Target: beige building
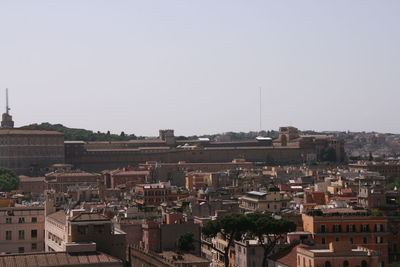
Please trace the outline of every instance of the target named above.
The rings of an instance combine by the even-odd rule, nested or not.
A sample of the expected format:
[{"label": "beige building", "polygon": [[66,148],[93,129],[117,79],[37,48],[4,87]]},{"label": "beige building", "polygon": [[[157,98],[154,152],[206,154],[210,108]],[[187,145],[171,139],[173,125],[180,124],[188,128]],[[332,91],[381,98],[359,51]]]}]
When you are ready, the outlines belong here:
[{"label": "beige building", "polygon": [[72,210],[67,214],[62,210],[50,214],[46,217],[45,228],[45,243],[46,251],[62,251],[73,252],[98,251],[104,252],[120,259],[125,259],[126,241],[126,234],[118,229],[114,229],[113,223],[109,218],[97,213],[89,213],[84,210]]},{"label": "beige building", "polygon": [[48,190],[53,190],[56,192],[62,192],[66,193],[68,191],[68,187],[79,185],[90,185],[97,186],[99,182],[103,180],[101,174],[85,172],[86,171],[75,171],[69,170],[71,171],[57,171],[49,173],[45,175],[45,188]]},{"label": "beige building", "polygon": [[122,260],[125,260],[126,244],[126,233],[114,227],[112,220],[105,216],[98,213],[92,213],[88,212],[83,209],[73,209],[68,212],[61,210],[57,211],[56,204],[57,199],[56,194],[51,192],[47,194],[45,209],[46,213],[45,224],[45,251],[50,252],[66,251],[69,252],[91,252],[98,251],[103,252]]},{"label": "beige building", "polygon": [[279,212],[283,209],[286,209],[290,200],[287,195],[278,191],[270,191],[266,192],[254,191],[249,191],[246,195],[239,198],[239,208],[244,212]]},{"label": "beige building", "polygon": [[17,253],[36,252],[44,250],[44,207],[9,207],[7,208],[0,208],[0,253]]},{"label": "beige building", "polygon": [[319,266],[324,267],[332,267],[336,266],[351,267],[384,267],[383,263],[379,262],[379,257],[376,251],[360,246],[356,248],[352,248],[352,244],[349,242],[333,242],[329,244],[329,248],[301,247],[297,247],[297,267],[315,267]]}]

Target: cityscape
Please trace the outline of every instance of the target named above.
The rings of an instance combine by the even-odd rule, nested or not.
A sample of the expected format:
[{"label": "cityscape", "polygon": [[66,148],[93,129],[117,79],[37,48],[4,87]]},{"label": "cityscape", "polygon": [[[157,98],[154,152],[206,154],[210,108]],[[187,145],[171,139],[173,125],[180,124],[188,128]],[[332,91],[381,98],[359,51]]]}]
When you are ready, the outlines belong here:
[{"label": "cityscape", "polygon": [[400,130],[398,121],[400,92],[400,2],[395,0],[301,1],[254,0],[186,1],[177,0],[159,1],[78,1],[0,1],[0,104],[2,111],[0,130],[0,267],[396,267],[400,267]]},{"label": "cityscape", "polygon": [[194,139],[175,137],[173,129],[159,130],[159,137],[127,137],[125,141],[111,141],[112,134],[104,134],[110,141],[65,140],[64,132],[41,129],[51,124],[45,124],[16,128],[8,104],[2,117],[0,135],[1,154],[0,185],[1,189],[0,210],[0,260],[1,266],[254,266],[339,266],[381,266],[398,261],[400,215],[399,210],[400,163],[398,150],[400,139],[398,135],[373,133],[306,133],[292,126],[286,126],[251,139],[231,140],[235,133]]}]

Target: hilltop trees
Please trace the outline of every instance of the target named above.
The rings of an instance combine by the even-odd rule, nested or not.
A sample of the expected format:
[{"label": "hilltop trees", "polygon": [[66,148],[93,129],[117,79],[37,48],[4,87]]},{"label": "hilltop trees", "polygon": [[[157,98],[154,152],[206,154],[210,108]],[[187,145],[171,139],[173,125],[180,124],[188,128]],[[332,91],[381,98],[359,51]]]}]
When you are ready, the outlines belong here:
[{"label": "hilltop trees", "polygon": [[15,173],[11,170],[6,168],[0,168],[0,191],[4,191],[9,192],[9,191],[17,189],[19,184],[19,179]]}]

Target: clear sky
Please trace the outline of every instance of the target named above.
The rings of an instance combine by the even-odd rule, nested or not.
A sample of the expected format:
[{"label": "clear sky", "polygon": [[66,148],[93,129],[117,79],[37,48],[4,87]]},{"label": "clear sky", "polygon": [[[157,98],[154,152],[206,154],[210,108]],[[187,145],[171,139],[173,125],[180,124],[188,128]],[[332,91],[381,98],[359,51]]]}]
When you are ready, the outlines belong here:
[{"label": "clear sky", "polygon": [[[336,0],[327,1],[287,0],[263,1],[249,0],[153,1],[91,0],[8,1],[2,0],[0,4],[0,87],[2,96],[6,87],[10,90],[11,111],[17,126],[42,122],[61,123],[67,126],[95,130],[132,133],[139,135],[158,135],[158,129],[173,128],[178,135],[259,130],[259,87],[262,86],[262,125],[264,129],[276,129],[280,126],[292,125],[301,129],[400,132],[400,1]],[[5,101],[1,96],[0,105],[4,110]]]}]

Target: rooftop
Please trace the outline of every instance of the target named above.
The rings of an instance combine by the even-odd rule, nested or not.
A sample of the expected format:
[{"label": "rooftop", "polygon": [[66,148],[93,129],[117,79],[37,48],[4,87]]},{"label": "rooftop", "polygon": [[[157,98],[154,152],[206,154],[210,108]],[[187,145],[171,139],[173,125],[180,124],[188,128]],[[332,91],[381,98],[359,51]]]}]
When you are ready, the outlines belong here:
[{"label": "rooftop", "polygon": [[57,252],[42,252],[40,253],[32,253],[16,254],[0,255],[0,266],[24,267],[53,266],[58,266],[63,265],[65,266],[82,264],[83,265],[94,266],[98,266],[98,264],[111,263],[121,263],[121,267],[123,263],[119,260],[109,255],[99,252],[81,252],[77,253]]},{"label": "rooftop", "polygon": [[0,129],[0,135],[58,135],[63,136],[64,134],[60,132],[53,131],[35,130],[16,129],[15,128],[13,129]]},{"label": "rooftop", "polygon": [[107,217],[98,213],[83,213],[76,215],[71,218],[70,221],[75,222],[95,221],[109,221],[111,220]]},{"label": "rooftop", "polygon": [[47,216],[47,217],[56,221],[60,223],[61,224],[65,225],[66,221],[66,215],[64,211],[63,210],[59,210],[61,211],[58,211]]}]

